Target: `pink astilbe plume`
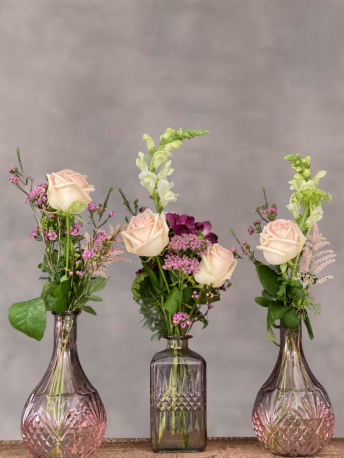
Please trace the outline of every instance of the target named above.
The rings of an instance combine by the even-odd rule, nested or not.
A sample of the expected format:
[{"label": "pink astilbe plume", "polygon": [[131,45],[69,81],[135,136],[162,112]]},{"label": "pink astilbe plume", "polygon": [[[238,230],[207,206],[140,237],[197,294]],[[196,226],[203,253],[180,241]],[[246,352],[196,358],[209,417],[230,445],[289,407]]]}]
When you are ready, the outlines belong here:
[{"label": "pink astilbe plume", "polygon": [[300,281],[305,289],[306,288],[315,284],[321,284],[334,277],[330,275],[317,279],[315,283],[312,280],[310,283],[311,276],[319,273],[327,266],[335,261],[334,257],[336,256],[333,250],[323,250],[319,252],[318,251],[330,244],[323,235],[319,233],[319,229],[316,221],[313,226],[313,234],[309,236],[304,246],[300,260],[298,272],[296,279]]},{"label": "pink astilbe plume", "polygon": [[107,247],[108,242],[115,243],[120,243],[120,239],[115,235],[119,233],[120,226],[113,227],[109,223],[109,234],[106,234],[105,231],[99,229],[95,238],[86,233],[84,234],[86,243],[81,246],[85,253],[90,253],[87,264],[87,269],[92,275],[106,277],[105,271],[108,266],[114,263],[122,261],[125,262],[134,262],[130,259],[120,255],[124,254],[128,252],[124,249],[112,246]]}]

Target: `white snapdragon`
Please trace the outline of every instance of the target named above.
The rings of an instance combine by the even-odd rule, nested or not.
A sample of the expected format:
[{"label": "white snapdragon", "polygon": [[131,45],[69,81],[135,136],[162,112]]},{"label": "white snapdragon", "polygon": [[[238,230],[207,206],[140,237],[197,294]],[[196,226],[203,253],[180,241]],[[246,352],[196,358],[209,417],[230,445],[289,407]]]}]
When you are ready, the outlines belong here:
[{"label": "white snapdragon", "polygon": [[174,194],[171,190],[171,188],[175,185],[172,183],[170,183],[166,180],[159,180],[157,184],[157,191],[160,198],[161,206],[166,207],[169,202],[176,202],[178,194]]},{"label": "white snapdragon", "polygon": [[136,160],[136,164],[141,170],[142,171],[147,171],[148,169],[148,156],[141,152],[139,152],[139,156]]},{"label": "white snapdragon", "polygon": [[166,161],[162,166],[157,176],[160,180],[164,180],[167,176],[169,176],[173,173],[174,169],[170,167],[171,165],[171,161]]},{"label": "white snapdragon", "polygon": [[143,186],[148,190],[151,196],[154,192],[157,179],[157,176],[153,173],[147,170],[143,170],[139,175],[140,183]]}]

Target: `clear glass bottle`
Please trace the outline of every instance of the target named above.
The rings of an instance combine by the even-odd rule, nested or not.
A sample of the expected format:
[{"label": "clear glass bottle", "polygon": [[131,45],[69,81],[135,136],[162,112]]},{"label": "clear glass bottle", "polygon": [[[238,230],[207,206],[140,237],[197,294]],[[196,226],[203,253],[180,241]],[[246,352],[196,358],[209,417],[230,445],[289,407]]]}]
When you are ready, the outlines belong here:
[{"label": "clear glass bottle", "polygon": [[57,457],[62,458],[88,458],[100,446],[106,430],[106,413],[102,402],[97,391],[88,380],[80,364],[77,351],[77,317],[81,312],[65,312],[60,315],[53,313],[55,322],[54,329],[54,346],[52,358],[46,373],[40,383],[31,394],[24,407],[21,424],[22,436],[25,444],[33,456],[37,458]]},{"label": "clear glass bottle", "polygon": [[152,448],[154,452],[162,453],[175,452],[197,452],[205,450],[207,442],[206,391],[206,362],[202,357],[188,348],[188,342],[193,336],[178,337],[174,336],[164,336],[167,341],[167,348],[154,356],[151,362],[150,371],[151,417],[151,432]]},{"label": "clear glass bottle", "polygon": [[289,457],[313,455],[323,448],[331,438],[334,430],[334,412],[326,391],[316,379],[309,368],[304,355],[302,345],[302,324],[301,319],[298,327],[294,329],[287,328],[281,319],[280,338],[280,350],[277,362],[271,375],[258,394],[254,406],[252,415],[253,427],[256,435],[260,442],[274,454]]}]

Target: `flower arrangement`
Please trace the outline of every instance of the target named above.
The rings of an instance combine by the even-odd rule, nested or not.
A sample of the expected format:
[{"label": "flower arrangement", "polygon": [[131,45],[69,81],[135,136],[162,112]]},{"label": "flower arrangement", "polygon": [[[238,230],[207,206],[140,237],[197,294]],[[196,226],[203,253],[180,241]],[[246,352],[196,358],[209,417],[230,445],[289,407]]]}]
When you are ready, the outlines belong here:
[{"label": "flower arrangement", "polygon": [[162,212],[169,202],[176,202],[178,195],[170,191],[174,184],[167,181],[167,177],[172,174],[171,161],[172,151],[180,147],[184,139],[191,139],[208,133],[208,131],[197,130],[175,131],[169,127],[160,138],[160,144],[157,150],[152,139],[148,134],[144,135],[151,158],[140,152],[136,164],[141,170],[139,177],[141,183],[148,191],[155,205],[156,213],[145,207],[138,208],[138,200],[134,200],[134,210],[120,188],[119,191],[123,198],[123,202],[132,216],[121,233],[127,251],[139,255],[142,264],[132,285],[133,298],[140,305],[140,312],[143,316],[143,324],[153,332],[152,339],[164,336],[185,336],[196,322],[201,322],[205,328],[209,322],[208,314],[214,303],[220,300],[220,291],[224,291],[231,286],[230,279],[237,264],[234,253],[217,244],[218,238],[212,231],[211,222],[196,222],[194,217]]},{"label": "flower arrangement", "polygon": [[[120,261],[133,262],[121,255],[127,251],[113,246],[118,240],[120,226],[113,227],[110,223],[108,234],[104,229],[104,225],[116,214],[111,210],[103,222],[102,220],[107,212],[108,201],[113,188],[110,189],[103,203],[96,206],[90,198],[90,193],[96,189],[86,181],[87,176],[69,170],[65,170],[47,175],[47,180],[34,187],[32,178],[24,173],[19,147],[17,151],[19,167],[12,165],[7,171],[12,175],[8,180],[26,195],[26,203],[32,210],[37,226],[29,237],[43,243],[45,254],[42,263],[38,266],[47,277],[41,296],[35,299],[14,304],[9,309],[9,321],[14,328],[39,341],[43,337],[46,326],[46,312],[50,311],[60,314],[66,311],[76,311],[81,310],[96,315],[94,309],[86,304],[90,301],[101,302],[101,298],[92,294],[103,290],[108,279],[105,275],[105,268],[111,264]],[[85,222],[80,218],[80,213],[87,209],[94,228],[92,235],[80,233]]]},{"label": "flower arrangement", "polygon": [[[272,328],[277,328],[276,320],[282,320],[287,328],[294,329],[299,325],[299,321],[302,316],[310,338],[314,337],[309,317],[308,310],[316,314],[321,313],[321,305],[317,304],[311,294],[311,288],[333,278],[331,275],[319,278],[318,274],[328,265],[334,261],[335,254],[332,250],[322,249],[330,243],[319,233],[318,223],[324,214],[322,208],[325,201],[331,202],[331,195],[318,188],[320,179],[327,174],[324,170],[311,177],[310,164],[311,157],[302,158],[298,155],[290,154],[285,158],[297,172],[294,177],[289,183],[294,192],[287,207],[293,214],[294,220],[277,219],[277,204],[269,207],[264,187],[263,188],[265,203],[257,207],[255,211],[259,217],[248,229],[249,236],[256,233],[260,234],[260,245],[255,248],[261,251],[268,265],[256,259],[254,251],[245,239],[242,243],[236,238],[244,254],[255,266],[260,281],[264,289],[261,296],[255,298],[256,303],[267,308],[267,327],[268,337],[276,344],[275,338]],[[263,221],[268,224],[262,228]],[[230,229],[235,238],[234,230]]]}]

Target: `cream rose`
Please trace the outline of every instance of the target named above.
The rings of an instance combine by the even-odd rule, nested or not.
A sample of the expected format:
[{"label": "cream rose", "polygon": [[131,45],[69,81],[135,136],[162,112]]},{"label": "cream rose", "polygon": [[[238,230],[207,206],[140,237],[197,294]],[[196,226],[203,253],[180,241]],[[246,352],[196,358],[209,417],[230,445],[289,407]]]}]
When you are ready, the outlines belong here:
[{"label": "cream rose", "polygon": [[128,252],[134,253],[140,256],[151,257],[159,255],[168,244],[169,242],[169,229],[167,225],[165,215],[154,213],[149,209],[147,209],[142,213],[132,217],[126,231],[122,231],[121,234],[125,245]]},{"label": "cream rose", "polygon": [[77,214],[82,212],[92,200],[89,196],[90,192],[94,192],[94,186],[88,184],[86,180],[87,176],[67,169],[47,175],[49,184],[47,192],[49,205],[56,210],[67,212],[65,213]]},{"label": "cream rose", "polygon": [[291,221],[279,219],[267,224],[264,228],[260,236],[260,241],[261,245],[256,248],[262,250],[265,258],[268,263],[274,265],[280,265],[286,263],[298,255],[302,249],[306,239],[296,224]]},{"label": "cream rose", "polygon": [[214,288],[221,287],[225,281],[230,279],[238,261],[234,257],[233,253],[217,243],[208,248],[207,254],[203,256],[198,268],[201,270],[193,276],[198,283],[208,285],[212,284]]}]

